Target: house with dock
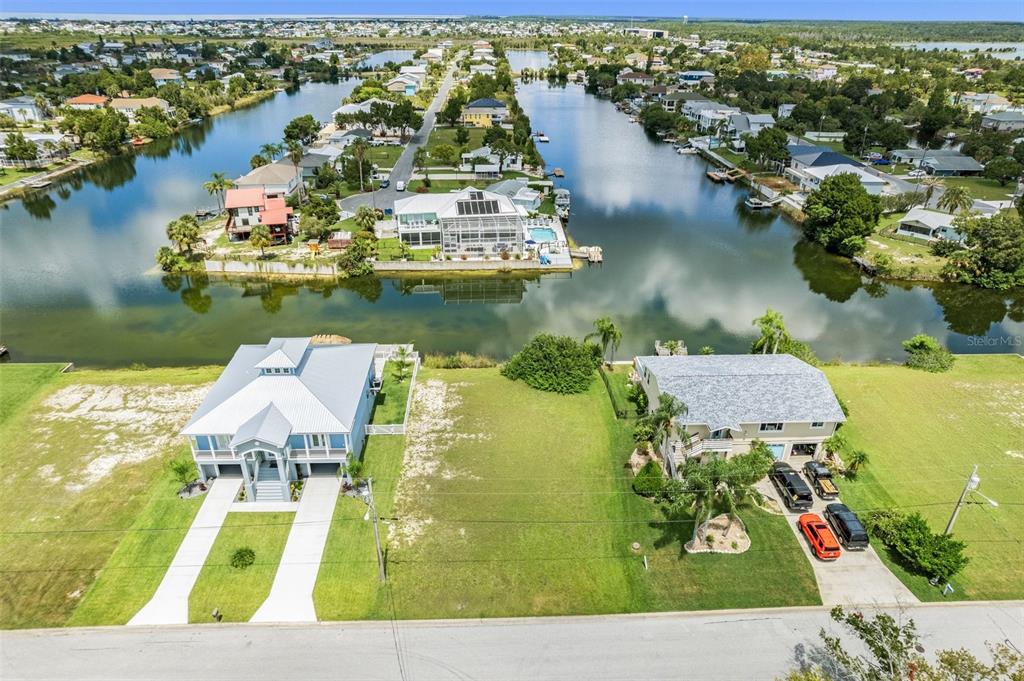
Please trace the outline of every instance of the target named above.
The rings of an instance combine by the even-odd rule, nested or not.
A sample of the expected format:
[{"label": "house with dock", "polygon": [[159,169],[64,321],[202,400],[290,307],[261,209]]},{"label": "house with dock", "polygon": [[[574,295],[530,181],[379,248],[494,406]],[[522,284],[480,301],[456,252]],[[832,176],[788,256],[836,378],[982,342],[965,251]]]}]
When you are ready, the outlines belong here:
[{"label": "house with dock", "polygon": [[187,438],[201,480],[226,476],[242,477],[245,501],[252,502],[291,500],[290,484],[315,473],[335,474],[341,466],[361,457],[379,378],[376,359],[377,344],[318,344],[307,338],[273,338],[266,344],[240,346],[204,400],[180,433]]},{"label": "house with dock", "polygon": [[462,121],[466,126],[486,128],[501,124],[508,115],[508,108],[502,101],[492,98],[481,98],[468,103],[462,110]]},{"label": "house with dock", "polygon": [[458,192],[439,194],[420,194],[395,202],[394,210],[400,240],[412,248],[439,248],[445,256],[500,256],[502,252],[522,254],[525,240],[523,216],[508,196],[470,187]]},{"label": "house with dock", "polygon": [[109,107],[114,110],[125,115],[130,123],[134,123],[137,115],[140,110],[144,108],[156,109],[167,115],[171,115],[173,110],[168,101],[157,97],[148,97],[146,98],[114,98],[110,100]]},{"label": "house with dock", "polygon": [[672,433],[657,445],[672,475],[688,460],[731,456],[748,452],[755,439],[765,442],[776,460],[789,461],[794,467],[823,455],[822,443],[846,420],[843,411],[823,372],[791,355],[783,354],[752,354],[748,355],[698,355],[642,356],[634,358],[633,378],[648,396],[650,410],[656,409],[662,396],[668,394],[687,406],[685,412],[676,419]]},{"label": "house with dock", "polygon": [[966,238],[958,232],[953,223],[955,216],[947,213],[921,208],[913,208],[900,220],[895,234],[921,239],[925,241],[934,241],[942,239],[958,242],[963,242]]},{"label": "house with dock", "polygon": [[285,198],[298,188],[300,177],[292,163],[284,158],[273,163],[258,167],[235,180],[236,187],[241,189],[248,188],[258,188],[269,198]]},{"label": "house with dock", "polygon": [[248,239],[254,227],[258,225],[266,226],[274,242],[289,242],[295,230],[293,209],[286,205],[285,199],[268,197],[261,187],[230,188],[225,194],[225,207],[228,214],[225,229],[231,239],[236,240]]}]

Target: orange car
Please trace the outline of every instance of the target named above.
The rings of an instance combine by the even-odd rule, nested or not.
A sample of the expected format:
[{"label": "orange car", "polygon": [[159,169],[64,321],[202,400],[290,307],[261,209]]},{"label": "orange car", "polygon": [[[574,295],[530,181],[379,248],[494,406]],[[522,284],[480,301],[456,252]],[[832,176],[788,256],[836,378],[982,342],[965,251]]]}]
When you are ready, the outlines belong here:
[{"label": "orange car", "polygon": [[821,560],[835,560],[841,555],[840,545],[832,531],[819,515],[811,513],[800,515],[798,522],[800,529],[806,537],[815,555]]}]

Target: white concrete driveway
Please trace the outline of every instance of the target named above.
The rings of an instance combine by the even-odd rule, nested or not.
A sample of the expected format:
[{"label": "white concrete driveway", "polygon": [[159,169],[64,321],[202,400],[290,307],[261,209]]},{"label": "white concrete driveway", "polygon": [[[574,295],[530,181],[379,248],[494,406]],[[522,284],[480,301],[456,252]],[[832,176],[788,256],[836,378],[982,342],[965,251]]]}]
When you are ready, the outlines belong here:
[{"label": "white concrete driveway", "polygon": [[313,598],[313,591],[332,520],[341,483],[340,478],[335,475],[307,477],[303,491],[270,593],[250,621],[255,622],[317,622]]},{"label": "white concrete driveway", "polygon": [[204,501],[157,590],[149,602],[129,621],[128,625],[188,624],[188,606],[189,596],[227,515],[239,491],[241,484],[241,478],[222,477],[215,480],[207,493]]},{"label": "white concrete driveway", "polygon": [[[918,603],[919,599],[890,572],[871,546],[863,551],[848,551],[844,548],[840,557],[834,561],[822,561],[815,556],[797,523],[799,516],[805,512],[815,513],[824,519],[824,510],[826,505],[833,502],[820,499],[815,492],[811,511],[790,512],[782,503],[773,485],[766,479],[757,485],[760,491],[778,502],[785,514],[786,520],[813,569],[823,604],[828,606],[837,605],[889,605]],[[837,486],[841,487],[841,481],[837,481]]]}]

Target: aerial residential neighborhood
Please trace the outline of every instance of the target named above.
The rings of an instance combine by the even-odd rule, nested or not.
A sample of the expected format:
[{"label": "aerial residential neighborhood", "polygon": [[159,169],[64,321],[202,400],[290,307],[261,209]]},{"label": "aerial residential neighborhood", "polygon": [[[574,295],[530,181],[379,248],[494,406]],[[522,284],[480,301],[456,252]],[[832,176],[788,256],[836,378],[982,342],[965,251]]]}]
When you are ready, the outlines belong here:
[{"label": "aerial residential neighborhood", "polygon": [[1024,101],[1024,13],[1017,2],[751,3],[569,2],[488,8],[457,0],[329,8],[318,2],[147,5],[9,0],[0,13],[0,455],[5,476],[0,501],[0,679],[764,679],[774,681],[1011,681],[1024,677]]}]

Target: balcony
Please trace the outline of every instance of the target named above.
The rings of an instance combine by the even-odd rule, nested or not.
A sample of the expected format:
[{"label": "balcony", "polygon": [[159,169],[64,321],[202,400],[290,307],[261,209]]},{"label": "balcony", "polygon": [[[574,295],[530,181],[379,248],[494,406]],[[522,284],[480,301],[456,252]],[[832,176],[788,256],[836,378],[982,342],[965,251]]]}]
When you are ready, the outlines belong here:
[{"label": "balcony", "polygon": [[230,450],[195,450],[195,458],[197,462],[230,461],[237,460],[235,453]]},{"label": "balcony", "polygon": [[331,448],[332,449],[313,449],[309,450],[303,449],[293,449],[288,454],[288,458],[293,461],[309,462],[326,461],[344,461],[348,454],[348,450]]}]

